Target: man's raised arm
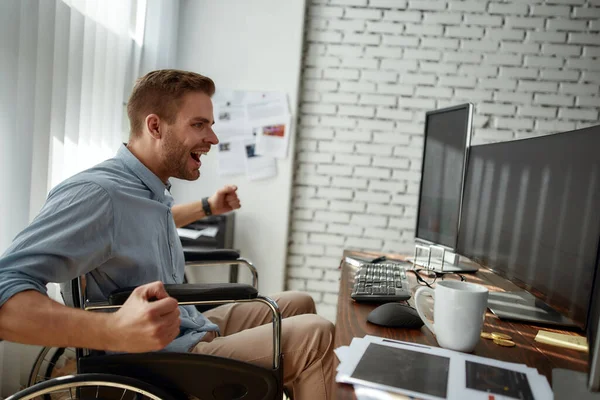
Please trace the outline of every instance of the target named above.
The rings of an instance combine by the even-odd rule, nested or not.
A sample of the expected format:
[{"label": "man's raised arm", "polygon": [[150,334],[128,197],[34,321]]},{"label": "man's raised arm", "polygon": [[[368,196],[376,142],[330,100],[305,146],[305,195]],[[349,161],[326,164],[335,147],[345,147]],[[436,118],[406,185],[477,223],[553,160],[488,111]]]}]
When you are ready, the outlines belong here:
[{"label": "man's raised arm", "polygon": [[[208,199],[211,215],[219,215],[240,208],[240,201],[237,194],[237,187],[233,185],[226,185],[210,197]],[[172,214],[177,228],[182,227],[207,216],[201,200],[180,205],[174,205],[172,208]]]}]

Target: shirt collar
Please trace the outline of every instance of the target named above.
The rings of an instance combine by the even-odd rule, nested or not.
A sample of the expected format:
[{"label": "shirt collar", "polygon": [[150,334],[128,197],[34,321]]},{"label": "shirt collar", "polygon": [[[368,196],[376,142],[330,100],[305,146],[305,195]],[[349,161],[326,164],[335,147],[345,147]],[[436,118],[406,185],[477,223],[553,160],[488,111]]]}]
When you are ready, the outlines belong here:
[{"label": "shirt collar", "polygon": [[171,207],[173,203],[173,199],[169,192],[171,187],[169,180],[166,185],[136,157],[130,151],[124,143],[118,150],[117,153],[116,158],[122,160],[129,169],[148,187],[155,196],[158,201]]}]

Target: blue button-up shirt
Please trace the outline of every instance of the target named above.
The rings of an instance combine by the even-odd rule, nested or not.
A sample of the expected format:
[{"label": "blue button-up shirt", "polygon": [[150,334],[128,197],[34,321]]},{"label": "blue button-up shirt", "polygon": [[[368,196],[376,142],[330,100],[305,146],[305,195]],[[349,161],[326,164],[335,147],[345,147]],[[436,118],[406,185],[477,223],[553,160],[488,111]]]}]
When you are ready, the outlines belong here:
[{"label": "blue button-up shirt", "polygon": [[[86,294],[90,301],[104,301],[114,289],[140,285],[155,281],[167,283],[183,283],[184,257],[171,210],[173,200],[166,185],[137,159],[126,147],[122,146],[115,157],[64,181],[53,189],[39,214],[28,227],[19,234],[0,260],[0,306],[16,293],[32,289],[46,294],[47,282],[66,283],[80,275],[86,275]],[[164,350],[186,352],[202,339],[206,331],[218,331],[218,327],[207,319],[192,306],[181,306],[180,335]]]}]

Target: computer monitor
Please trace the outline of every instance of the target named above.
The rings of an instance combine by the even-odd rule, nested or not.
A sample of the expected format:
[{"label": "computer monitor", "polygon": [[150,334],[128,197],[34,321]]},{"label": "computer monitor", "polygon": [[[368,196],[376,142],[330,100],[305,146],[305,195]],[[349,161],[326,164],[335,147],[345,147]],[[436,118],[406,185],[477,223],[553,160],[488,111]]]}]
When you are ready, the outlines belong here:
[{"label": "computer monitor", "polygon": [[[439,272],[467,272],[477,271],[477,265],[473,263],[460,263],[459,257],[454,254],[458,238],[464,179],[471,136],[471,124],[473,112],[473,105],[469,103],[427,112],[425,116],[425,128],[421,169],[421,183],[419,189],[419,199],[417,214],[416,240],[418,244],[427,245],[427,252],[419,263]],[[434,256],[433,249],[437,251]]]},{"label": "computer monitor", "polygon": [[469,103],[452,107],[426,112],[420,188],[417,215],[416,238],[417,242],[441,247],[452,252],[456,250],[459,227],[465,170],[471,134],[473,105]]},{"label": "computer monitor", "polygon": [[600,125],[575,131],[519,140],[471,147],[464,196],[457,252],[488,267],[517,284],[524,292],[490,293],[489,308],[501,318],[519,319],[556,325],[585,327],[594,276],[600,232]]}]

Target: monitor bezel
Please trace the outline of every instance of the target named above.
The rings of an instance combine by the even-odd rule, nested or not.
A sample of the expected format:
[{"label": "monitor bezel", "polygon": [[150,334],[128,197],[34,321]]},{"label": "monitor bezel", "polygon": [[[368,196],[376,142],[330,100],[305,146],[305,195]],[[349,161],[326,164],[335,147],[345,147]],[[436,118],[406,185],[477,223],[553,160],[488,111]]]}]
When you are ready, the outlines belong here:
[{"label": "monitor bezel", "polygon": [[[464,192],[467,169],[468,157],[472,134],[473,108],[473,103],[466,103],[458,105],[426,112],[425,117],[423,148],[421,163],[421,177],[419,185],[419,197],[417,205],[417,209],[415,233],[415,241],[421,244],[432,245],[443,248],[448,251],[453,252],[457,251],[460,228]],[[461,183],[458,212],[458,218],[456,234],[454,241],[453,246],[448,246],[444,244],[436,243],[428,239],[419,237],[419,225],[421,202],[423,186],[423,175],[427,142],[426,138],[429,118],[432,115],[440,114],[462,109],[467,109],[467,131],[465,143],[465,150],[463,160]]]}]

